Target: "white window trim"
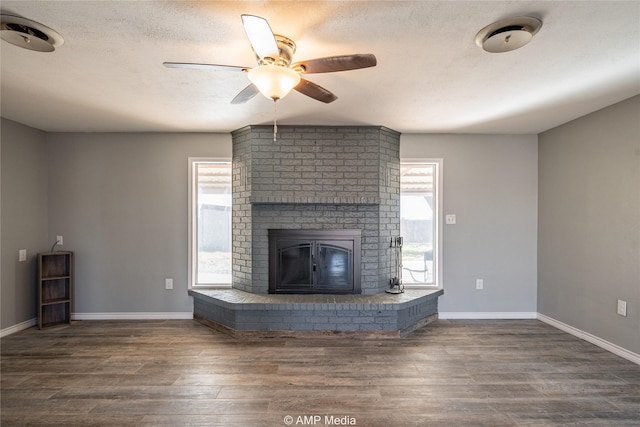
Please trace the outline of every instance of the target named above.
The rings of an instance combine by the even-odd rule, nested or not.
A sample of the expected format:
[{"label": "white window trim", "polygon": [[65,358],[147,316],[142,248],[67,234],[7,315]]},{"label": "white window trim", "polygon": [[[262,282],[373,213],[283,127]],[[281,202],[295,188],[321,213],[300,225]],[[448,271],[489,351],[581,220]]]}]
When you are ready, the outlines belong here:
[{"label": "white window trim", "polygon": [[199,285],[196,283],[197,273],[197,226],[195,228],[197,211],[197,199],[194,195],[194,189],[197,188],[197,179],[195,163],[231,163],[232,159],[228,158],[194,157],[188,157],[188,173],[189,177],[188,188],[188,278],[188,289],[230,289],[233,284],[213,284]]},{"label": "white window trim", "polygon": [[421,164],[430,163],[435,164],[436,170],[434,176],[436,180],[436,187],[437,196],[434,200],[436,204],[436,211],[438,215],[434,216],[436,231],[434,246],[437,249],[434,252],[434,265],[436,265],[436,273],[434,277],[434,284],[403,284],[406,289],[444,289],[443,276],[443,228],[444,223],[443,204],[443,158],[412,158],[410,159],[400,159],[400,165]]}]

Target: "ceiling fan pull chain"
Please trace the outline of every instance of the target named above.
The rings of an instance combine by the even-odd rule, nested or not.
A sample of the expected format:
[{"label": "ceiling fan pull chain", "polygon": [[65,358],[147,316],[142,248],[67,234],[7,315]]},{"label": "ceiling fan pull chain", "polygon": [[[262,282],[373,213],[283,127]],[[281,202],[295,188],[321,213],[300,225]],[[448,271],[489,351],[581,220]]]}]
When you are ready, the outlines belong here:
[{"label": "ceiling fan pull chain", "polygon": [[274,125],[273,129],[274,133],[273,134],[274,142],[276,141],[277,129],[277,109],[276,105],[277,99],[274,99]]}]

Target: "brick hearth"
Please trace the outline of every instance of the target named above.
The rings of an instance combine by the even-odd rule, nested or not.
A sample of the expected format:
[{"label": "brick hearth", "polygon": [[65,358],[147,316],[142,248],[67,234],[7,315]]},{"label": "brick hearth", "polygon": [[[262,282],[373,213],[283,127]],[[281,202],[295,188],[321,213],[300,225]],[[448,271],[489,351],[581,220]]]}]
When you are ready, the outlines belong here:
[{"label": "brick hearth", "polygon": [[384,293],[376,295],[269,295],[253,294],[231,289],[232,290],[213,290],[189,291],[194,298],[194,318],[214,328],[238,337],[273,336],[277,335],[308,336],[346,335],[355,334],[360,337],[384,338],[404,336],[437,318],[438,297],[443,294],[443,290],[407,290],[402,294],[395,295]]}]

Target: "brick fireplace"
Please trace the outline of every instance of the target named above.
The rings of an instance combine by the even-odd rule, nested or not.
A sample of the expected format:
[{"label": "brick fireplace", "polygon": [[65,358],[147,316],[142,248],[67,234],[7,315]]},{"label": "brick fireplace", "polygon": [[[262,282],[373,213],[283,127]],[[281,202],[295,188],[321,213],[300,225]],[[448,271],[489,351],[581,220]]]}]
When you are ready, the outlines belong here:
[{"label": "brick fireplace", "polygon": [[[205,324],[238,337],[275,336],[294,334],[331,336],[349,334],[374,338],[403,336],[437,318],[437,303],[443,289],[409,289],[398,295],[385,293],[395,272],[390,244],[392,238],[400,235],[399,133],[380,126],[280,126],[277,141],[273,141],[273,127],[251,125],[233,132],[232,289],[205,289],[188,291],[194,299],[194,317]],[[294,264],[305,257],[299,255],[307,250],[312,254],[311,265],[335,278],[323,281],[321,272],[310,282],[305,282],[308,268],[282,273],[270,268],[269,246],[295,250],[285,256]],[[268,292],[274,274],[286,277],[284,289]],[[322,266],[313,257],[329,249],[328,263],[336,268]],[[304,282],[311,288],[288,293],[286,287]],[[361,267],[351,266],[342,253],[354,251],[353,261]],[[351,267],[358,283],[351,285],[342,282],[350,275]],[[279,247],[270,237],[284,236],[287,241]],[[353,239],[353,245],[344,242]]]},{"label": "brick fireplace", "polygon": [[358,289],[362,295],[370,295],[383,292],[387,289],[394,270],[389,244],[392,237],[399,235],[400,220],[399,209],[399,133],[387,128],[376,126],[349,127],[301,126],[279,126],[277,142],[273,140],[272,126],[249,126],[232,132],[233,148],[233,191],[232,281],[235,289],[258,294],[269,293],[269,230],[323,230],[356,229],[361,231],[360,278]]}]

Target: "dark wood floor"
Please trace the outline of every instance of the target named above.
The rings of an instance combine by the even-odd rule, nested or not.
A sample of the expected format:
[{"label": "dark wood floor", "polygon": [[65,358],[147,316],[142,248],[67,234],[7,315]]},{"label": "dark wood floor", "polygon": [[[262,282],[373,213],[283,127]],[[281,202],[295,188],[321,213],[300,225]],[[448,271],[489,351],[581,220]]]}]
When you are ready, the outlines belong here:
[{"label": "dark wood floor", "polygon": [[640,366],[537,321],[437,321],[403,339],[303,338],[266,338],[239,341],[193,321],[80,322],[43,331],[32,328],[1,339],[1,426],[26,425],[127,425],[284,426],[288,414],[293,425],[340,425],[337,421],[363,426],[530,426],[567,425],[640,426]]}]

